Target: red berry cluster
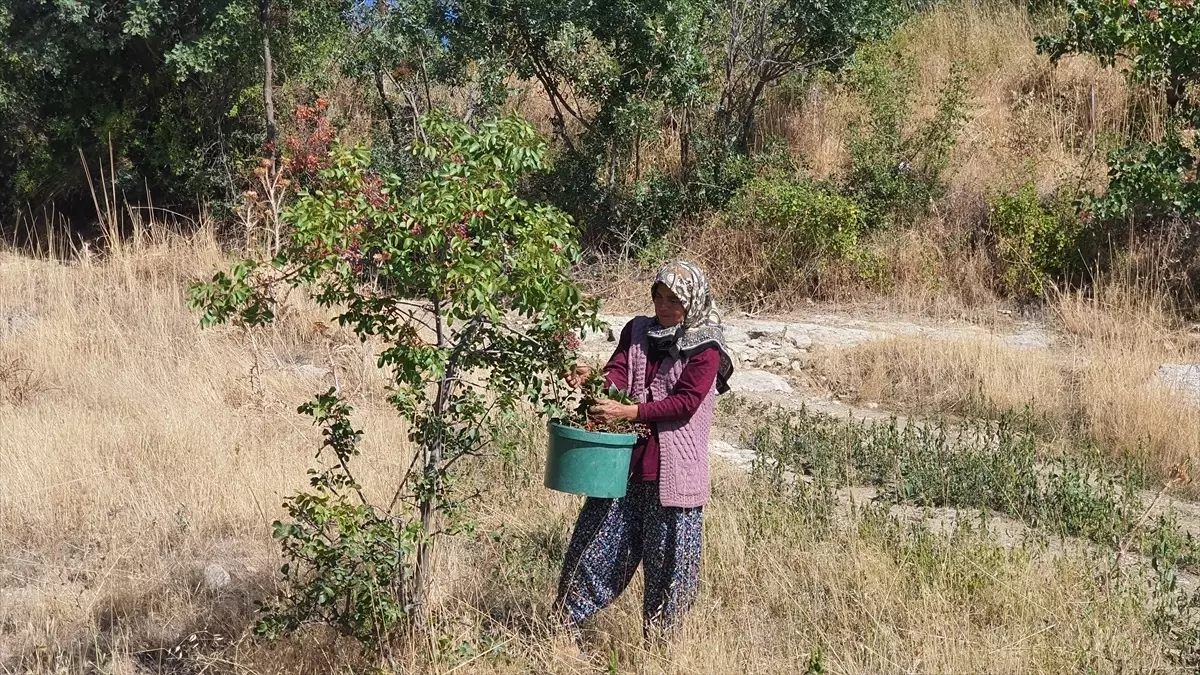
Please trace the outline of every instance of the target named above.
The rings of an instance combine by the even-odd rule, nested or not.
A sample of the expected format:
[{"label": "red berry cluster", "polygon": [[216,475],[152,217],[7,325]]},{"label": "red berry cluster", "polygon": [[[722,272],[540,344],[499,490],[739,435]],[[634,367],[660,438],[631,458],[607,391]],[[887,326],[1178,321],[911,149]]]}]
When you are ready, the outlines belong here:
[{"label": "red berry cluster", "polygon": [[298,133],[287,138],[285,142],[286,151],[283,161],[283,171],[298,177],[312,176],[322,169],[328,168],[330,160],[330,150],[335,134],[329,120],[324,114],[329,106],[325,98],[318,98],[313,106],[298,105],[295,110]]},{"label": "red berry cluster", "polygon": [[555,337],[558,344],[568,350],[573,351],[577,350],[581,344],[578,336],[572,331],[563,330]]},{"label": "red berry cluster", "polygon": [[598,422],[591,417],[588,417],[580,423],[576,425],[586,431],[596,433],[634,433],[641,439],[647,438],[651,435],[651,431],[648,425],[641,423],[620,421],[605,423]]},{"label": "red berry cluster", "polygon": [[472,220],[486,218],[486,211],[475,209],[464,213],[460,221],[450,226],[450,230],[460,239],[465,239],[469,238],[469,234],[468,227]]},{"label": "red berry cluster", "polygon": [[362,193],[368,204],[375,208],[383,208],[387,203],[387,195],[383,193],[383,178],[378,174],[373,172],[367,174],[363,180]]}]

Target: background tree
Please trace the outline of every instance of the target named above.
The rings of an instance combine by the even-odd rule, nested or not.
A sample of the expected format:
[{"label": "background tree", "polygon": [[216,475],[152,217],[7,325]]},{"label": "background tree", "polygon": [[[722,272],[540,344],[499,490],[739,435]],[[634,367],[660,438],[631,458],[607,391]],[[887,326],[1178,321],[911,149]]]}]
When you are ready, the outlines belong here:
[{"label": "background tree", "polygon": [[318,0],[272,4],[265,15],[253,0],[186,0],[181,2],[80,0],[13,0],[0,9],[0,109],[5,140],[0,152],[0,207],[7,216],[19,208],[51,203],[83,222],[92,204],[79,154],[96,164],[113,152],[117,187],[137,203],[148,188],[157,203],[192,210],[198,202],[235,193],[234,177],[259,155],[265,136],[263,91],[265,30],[270,27],[277,84],[293,78],[319,82],[315,75],[342,39],[343,16],[350,0]]},{"label": "background tree", "polygon": [[907,3],[893,0],[727,0],[721,19],[722,54],[721,89],[715,112],[717,129],[727,145],[742,153],[747,152],[753,129],[754,115],[767,87],[796,71],[837,70],[850,60],[859,44],[886,36],[903,20],[910,8]]},{"label": "background tree", "polygon": [[1170,109],[1162,139],[1132,138],[1125,146],[1114,149],[1109,156],[1109,184],[1105,193],[1088,199],[1082,215],[1095,226],[1129,226],[1165,239],[1172,250],[1163,275],[1193,299],[1200,298],[1200,246],[1195,235],[1200,229],[1200,147],[1195,136],[1200,126],[1200,11],[1191,0],[1146,0],[1142,2],[1105,2],[1101,0],[1070,0],[1067,7],[1070,19],[1064,31],[1041,38],[1038,46],[1055,60],[1072,53],[1096,55],[1105,65],[1123,67],[1131,82],[1168,101]]}]

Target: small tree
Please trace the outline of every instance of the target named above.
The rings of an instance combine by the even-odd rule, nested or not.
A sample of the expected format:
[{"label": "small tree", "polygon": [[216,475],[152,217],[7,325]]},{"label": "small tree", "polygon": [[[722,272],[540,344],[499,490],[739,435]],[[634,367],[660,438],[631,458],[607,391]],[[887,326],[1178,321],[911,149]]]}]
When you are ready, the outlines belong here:
[{"label": "small tree", "polygon": [[558,399],[553,395],[570,353],[568,335],[597,325],[595,301],[585,299],[568,274],[579,255],[574,228],[566,215],[553,207],[528,203],[515,193],[520,177],[546,168],[546,147],[528,123],[515,118],[486,122],[476,130],[439,113],[422,120],[423,139],[411,150],[431,168],[407,195],[397,177],[370,173],[366,150],[334,149],[328,165],[282,214],[288,235],[281,252],[268,262],[245,260],[190,290],[191,305],[204,312],[202,323],[263,324],[273,319],[276,287],[302,287],[362,339],[379,341],[378,363],[390,373],[390,402],[408,422],[417,451],[407,475],[397,477],[394,494],[385,503],[371,503],[350,471],[362,434],[351,425],[351,407],[332,389],[300,408],[324,428],[321,452],[330,454],[328,468],[310,471],[312,489],[287,499],[288,521],[274,523],[287,562],[283,568],[285,594],[266,608],[258,629],[269,636],[290,631],[309,621],[323,621],[373,647],[383,646],[396,628],[423,606],[433,571],[431,554],[436,535],[461,529],[463,499],[451,489],[455,463],[486,448],[496,437],[500,420],[510,419],[524,403],[548,413]]}]

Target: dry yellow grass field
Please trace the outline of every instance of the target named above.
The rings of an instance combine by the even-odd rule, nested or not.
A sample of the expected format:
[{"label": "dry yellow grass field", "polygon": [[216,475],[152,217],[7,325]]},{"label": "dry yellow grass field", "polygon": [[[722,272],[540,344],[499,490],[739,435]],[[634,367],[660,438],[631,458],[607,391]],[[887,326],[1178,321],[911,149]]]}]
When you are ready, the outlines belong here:
[{"label": "dry yellow grass field", "polygon": [[[315,325],[324,319],[313,307],[293,306],[275,327],[251,339],[235,330],[202,330],[184,304],[185,287],[224,259],[211,236],[162,241],[81,266],[5,254],[0,259],[0,393],[0,656],[4,669],[37,673],[235,672],[240,673],[358,672],[376,663],[319,629],[273,645],[250,636],[255,601],[271,596],[278,557],[269,532],[283,496],[304,486],[317,437],[294,407],[331,383],[330,358],[367,434],[359,471],[369,492],[384,490],[402,474],[407,454],[403,428],[384,407],[382,378],[337,332]],[[579,500],[540,488],[540,433],[528,430],[526,450],[516,461],[480,463],[470,479],[488,494],[475,507],[477,535],[445,541],[433,625],[392,656],[395,672],[638,672],[659,673],[796,672],[818,662],[830,672],[1109,672],[1166,667],[1165,650],[1138,601],[1110,592],[1095,562],[1054,557],[1037,547],[1006,550],[985,536],[962,533],[948,541],[888,527],[858,511],[821,536],[787,505],[731,467],[718,469],[707,519],[702,596],[681,639],[664,652],[642,646],[636,586],[599,623],[590,665],[576,660],[564,636],[547,622],[560,558]],[[215,563],[231,575],[228,586],[209,588],[204,569]],[[171,661],[169,649],[183,643],[183,660]]]},{"label": "dry yellow grass field", "polygon": [[1028,407],[1056,434],[1081,436],[1115,459],[1133,457],[1144,461],[1159,478],[1169,476],[1178,466],[1190,466],[1200,459],[1200,406],[1155,377],[1164,363],[1191,363],[1200,359],[1200,335],[1172,318],[1163,301],[1152,293],[1130,291],[1128,286],[1101,285],[1092,299],[1066,293],[1050,304],[1050,313],[1059,331],[1059,344],[1050,350],[1021,349],[1003,344],[997,340],[947,343],[915,338],[899,338],[828,353],[817,364],[835,392],[859,402],[886,402],[892,407],[927,414],[986,415],[998,412],[1021,412]]},{"label": "dry yellow grass field", "polygon": [[[969,527],[949,538],[899,526],[858,505],[842,505],[837,522],[825,532],[792,501],[731,466],[718,465],[706,525],[701,596],[682,635],[665,650],[641,643],[639,581],[598,622],[585,663],[548,619],[560,561],[580,499],[546,491],[540,483],[542,432],[532,423],[517,458],[473,465],[466,480],[486,496],[471,505],[477,532],[443,541],[431,623],[404,640],[385,662],[362,655],[355,645],[317,627],[273,644],[252,636],[256,602],[273,596],[280,557],[270,531],[284,497],[305,486],[320,435],[295,407],[336,382],[348,394],[365,442],[356,473],[369,495],[389,494],[411,457],[405,427],[388,407],[370,349],[338,330],[319,309],[294,296],[271,328],[248,333],[226,328],[202,331],[185,304],[186,288],[228,260],[213,234],[204,230],[187,238],[162,234],[94,259],[57,263],[0,248],[0,672],[48,673],[610,673],[1155,672],[1171,671],[1170,648],[1137,590],[1122,590],[1102,556],[1065,555],[1034,544],[1008,548]],[[1124,132],[1132,103],[1118,75],[1081,58],[1054,69],[1033,51],[1031,23],[1021,8],[964,2],[934,8],[900,38],[917,60],[919,109],[927,112],[953,61],[968,64],[972,114],[950,167],[950,207],[914,229],[881,235],[868,244],[888,265],[894,284],[882,290],[848,282],[830,296],[917,314],[989,316],[995,308],[992,261],[968,244],[964,220],[977,216],[988,191],[1031,177],[1043,192],[1067,180],[1095,182],[1103,167],[1091,161],[1099,135]],[[970,414],[1035,406],[1060,428],[1075,428],[1114,454],[1135,450],[1163,474],[1200,450],[1200,409],[1150,384],[1159,362],[1195,358],[1199,351],[1160,304],[1114,283],[1094,299],[1066,295],[1050,305],[1060,341],[1050,353],[1020,351],[990,343],[948,343],[901,339],[825,355],[817,365],[839,392],[897,410]],[[768,100],[762,127],[785,138],[814,174],[826,177],[845,162],[844,131],[855,110],[849,95],[833,89],[795,105]],[[595,270],[591,286],[619,311],[644,305],[645,269],[624,265]],[[717,288],[754,254],[730,238],[699,240],[693,233],[678,244],[713,270]],[[766,301],[783,310],[795,299],[785,293]]]}]

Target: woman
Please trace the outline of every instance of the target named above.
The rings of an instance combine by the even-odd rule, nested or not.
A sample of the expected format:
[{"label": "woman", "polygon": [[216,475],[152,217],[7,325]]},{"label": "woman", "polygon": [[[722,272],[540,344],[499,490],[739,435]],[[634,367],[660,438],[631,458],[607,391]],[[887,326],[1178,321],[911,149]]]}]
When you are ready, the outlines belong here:
[{"label": "woman", "polygon": [[[699,575],[702,510],[709,497],[708,440],[713,420],[716,394],[728,391],[727,381],[733,368],[705,276],[695,264],[679,261],[662,266],[651,288],[655,317],[636,317],[624,327],[617,349],[604,369],[607,382],[628,393],[638,404],[629,405],[601,400],[589,411],[600,421],[624,419],[645,423],[652,432],[634,447],[627,496],[617,499],[588,498],[581,510],[566,556],[559,585],[558,604],[570,626],[577,631],[582,623],[615,600],[629,582],[640,562],[644,566],[645,586],[643,617],[647,636],[654,627],[666,631],[675,628],[697,594]],[[586,368],[575,376],[586,377]]]}]

